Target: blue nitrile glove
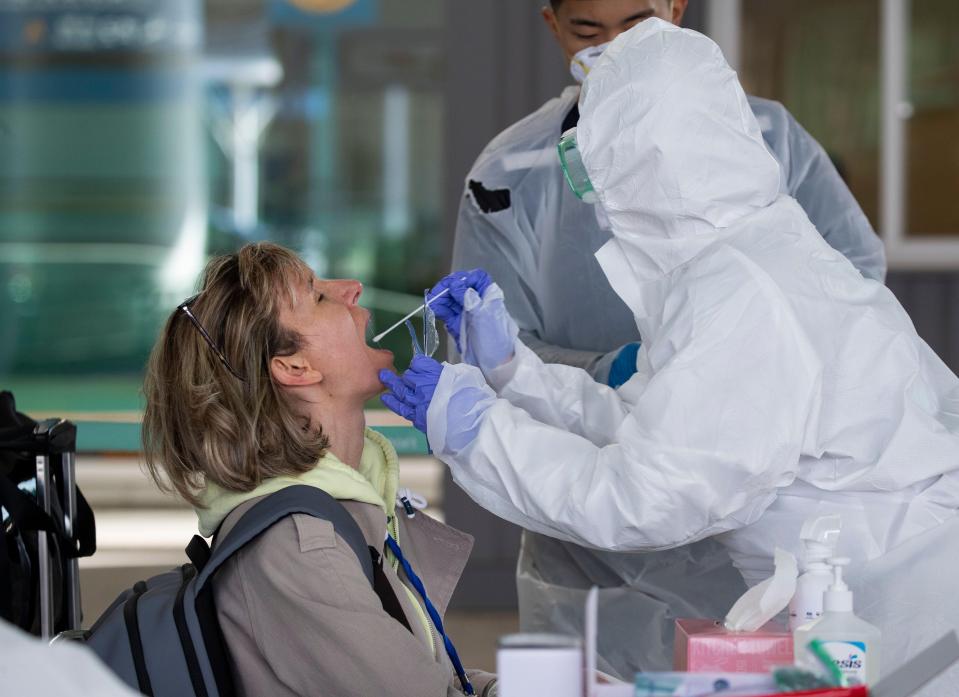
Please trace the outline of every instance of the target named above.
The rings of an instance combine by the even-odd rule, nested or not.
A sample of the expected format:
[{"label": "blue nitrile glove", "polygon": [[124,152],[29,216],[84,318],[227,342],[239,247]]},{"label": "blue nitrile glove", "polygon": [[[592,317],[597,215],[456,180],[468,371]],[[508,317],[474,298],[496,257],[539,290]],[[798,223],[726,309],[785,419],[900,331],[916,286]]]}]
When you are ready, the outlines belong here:
[{"label": "blue nitrile glove", "polygon": [[497,401],[496,395],[487,383],[482,373],[475,367],[462,363],[454,365],[445,365],[441,381],[437,386],[435,395],[427,417],[429,428],[428,436],[437,456],[452,466],[454,462],[450,458],[455,458],[475,441],[490,409]]},{"label": "blue nitrile glove", "polygon": [[502,290],[494,283],[488,287],[482,297],[473,288],[468,288],[464,294],[461,333],[458,343],[458,347],[465,362],[478,367],[487,375],[496,368],[510,361],[514,356],[518,327],[506,309]]},{"label": "blue nitrile glove", "polygon": [[609,371],[608,384],[610,387],[617,388],[627,382],[637,370],[637,357],[641,345],[640,342],[635,342],[626,345],[621,349],[612,364]]},{"label": "blue nitrile glove", "polygon": [[428,294],[428,299],[432,299],[440,293],[448,289],[449,291],[429,305],[436,316],[442,320],[451,336],[459,343],[464,297],[467,289],[473,288],[482,298],[486,290],[493,282],[490,276],[481,268],[468,271],[457,271],[450,274],[437,283]]},{"label": "blue nitrile glove", "polygon": [[388,370],[380,370],[379,375],[380,380],[389,390],[380,397],[383,404],[393,412],[411,421],[416,428],[425,434],[427,430],[427,412],[439,379],[444,368],[442,364],[427,356],[420,354],[414,357],[408,369],[400,377]]}]

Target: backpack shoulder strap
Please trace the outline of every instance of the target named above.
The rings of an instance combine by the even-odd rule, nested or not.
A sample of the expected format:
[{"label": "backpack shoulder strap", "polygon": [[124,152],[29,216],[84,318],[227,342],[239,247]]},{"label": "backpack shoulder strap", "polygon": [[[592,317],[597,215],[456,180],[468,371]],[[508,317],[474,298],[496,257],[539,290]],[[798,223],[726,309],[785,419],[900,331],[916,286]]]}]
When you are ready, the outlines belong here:
[{"label": "backpack shoulder strap", "polygon": [[282,519],[290,515],[301,513],[329,521],[333,524],[336,533],[347,542],[354,552],[370,584],[374,584],[373,564],[365,538],[357,523],[342,505],[326,492],[316,487],[305,485],[294,485],[283,489],[266,497],[252,506],[240,519],[223,539],[218,542],[196,579],[194,592],[199,593],[219,567],[233,554],[254,538]]}]

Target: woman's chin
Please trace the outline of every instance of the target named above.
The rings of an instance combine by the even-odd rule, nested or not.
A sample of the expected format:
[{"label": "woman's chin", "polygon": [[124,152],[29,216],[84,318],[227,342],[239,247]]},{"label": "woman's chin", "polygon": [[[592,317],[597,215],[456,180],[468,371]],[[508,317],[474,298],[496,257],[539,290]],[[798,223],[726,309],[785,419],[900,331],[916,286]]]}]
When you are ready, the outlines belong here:
[{"label": "woman's chin", "polygon": [[394,362],[394,356],[393,352],[387,349],[368,347],[373,357],[373,362],[377,369],[389,369],[395,371]]}]

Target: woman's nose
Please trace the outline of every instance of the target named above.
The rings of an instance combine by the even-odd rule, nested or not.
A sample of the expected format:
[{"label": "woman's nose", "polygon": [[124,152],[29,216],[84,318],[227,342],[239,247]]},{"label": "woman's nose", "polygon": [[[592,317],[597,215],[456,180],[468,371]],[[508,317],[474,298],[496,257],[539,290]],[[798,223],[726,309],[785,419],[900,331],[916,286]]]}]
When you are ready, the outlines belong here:
[{"label": "woman's nose", "polygon": [[349,280],[342,280],[337,282],[340,286],[340,291],[342,300],[345,304],[354,305],[358,303],[363,291],[363,284],[357,280]]}]

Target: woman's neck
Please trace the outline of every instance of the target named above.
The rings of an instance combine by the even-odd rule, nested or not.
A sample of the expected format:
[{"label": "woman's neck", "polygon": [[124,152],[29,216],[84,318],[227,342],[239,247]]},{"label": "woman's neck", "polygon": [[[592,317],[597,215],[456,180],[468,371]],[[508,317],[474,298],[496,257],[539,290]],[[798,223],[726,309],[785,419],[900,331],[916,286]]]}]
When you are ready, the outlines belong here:
[{"label": "woman's neck", "polygon": [[364,411],[361,404],[359,407],[339,408],[326,408],[320,413],[311,415],[311,421],[321,424],[323,431],[330,443],[329,451],[341,461],[354,469],[358,469],[364,447],[366,426]]}]

